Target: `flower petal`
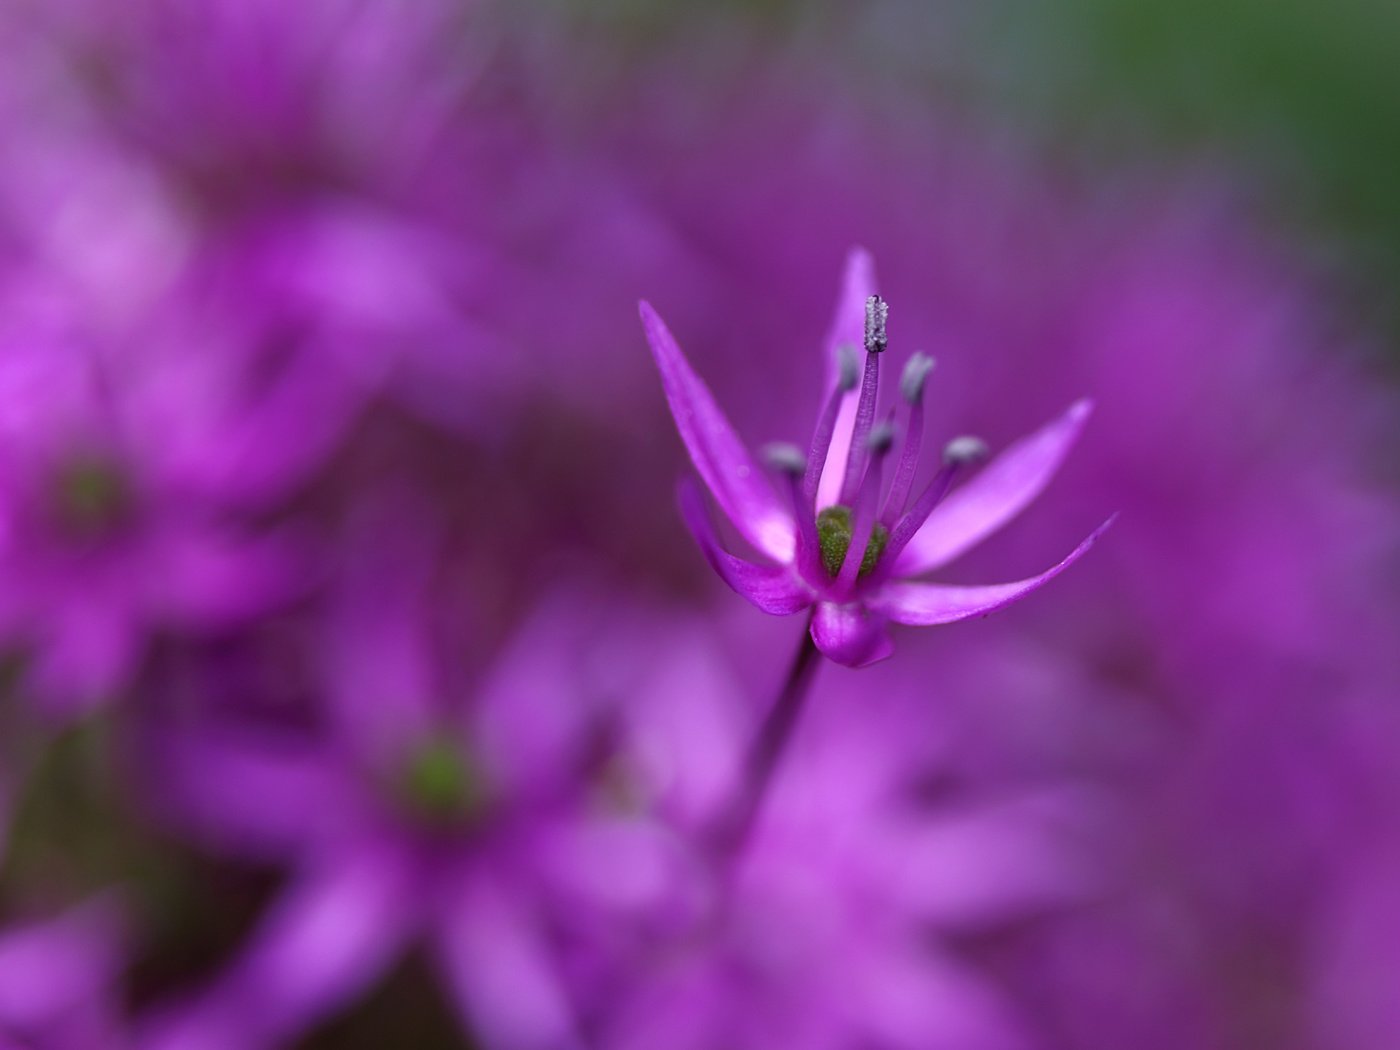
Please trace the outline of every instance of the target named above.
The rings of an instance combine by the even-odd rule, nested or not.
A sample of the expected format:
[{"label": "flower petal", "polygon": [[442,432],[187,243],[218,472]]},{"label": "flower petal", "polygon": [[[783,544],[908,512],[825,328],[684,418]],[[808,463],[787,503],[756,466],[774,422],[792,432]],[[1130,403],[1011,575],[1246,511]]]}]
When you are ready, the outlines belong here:
[{"label": "flower petal", "polygon": [[584,1047],[557,965],[547,947],[544,921],[530,892],[518,885],[500,884],[483,877],[469,881],[459,892],[458,899],[436,930],[437,953],[449,988],[466,1025],[481,1036],[482,1044],[507,1050],[569,1050]]},{"label": "flower petal", "polygon": [[[96,898],[47,920],[8,926],[0,934],[0,1031],[46,1032],[51,1036],[66,1023],[77,1026],[84,1012],[96,1014],[122,967],[120,947],[121,922],[114,899]],[[11,1045],[0,1037],[0,1045]]]},{"label": "flower petal", "polygon": [[[841,292],[825,345],[828,391],[835,387],[840,367],[840,354],[844,346],[856,351],[858,360],[863,344],[866,299],[876,293],[876,278],[873,260],[869,252],[861,248],[852,248],[847,257]],[[817,507],[824,507],[837,502],[846,469],[858,400],[858,385],[844,398],[837,419],[821,480],[819,484]]]},{"label": "flower petal", "polygon": [[1061,417],[1011,446],[966,484],[954,491],[935,509],[898,558],[893,571],[898,576],[916,575],[946,564],[982,540],[1020,513],[1048,484],[1078,436],[1093,406],[1088,399],[1076,402]]},{"label": "flower petal", "polygon": [[362,995],[393,963],[420,926],[420,893],[403,858],[371,841],[314,860],[292,880],[244,944],[241,954],[204,989],[155,1011],[140,1045],[155,1050],[248,1050],[288,1045],[316,1024]]},{"label": "flower petal", "polygon": [[308,843],[334,833],[355,801],[332,758],[291,733],[221,724],[204,731],[151,731],[141,752],[140,776],[147,789],[151,808],[197,842],[240,856],[277,861],[304,851]]},{"label": "flower petal", "polygon": [[648,303],[640,303],[640,312],[646,335],[661,374],[663,388],[679,432],[700,475],[733,524],[754,547],[778,561],[791,561],[796,547],[793,520],[715,402],[711,392],[690,365],[666,326]]},{"label": "flower petal", "polygon": [[333,858],[305,873],[274,906],[235,973],[235,996],[246,1008],[260,1013],[262,1023],[278,1035],[299,1031],[362,993],[392,962],[417,924],[411,901],[415,888],[396,855],[369,845]]},{"label": "flower petal", "polygon": [[812,596],[788,567],[756,565],[734,556],[723,550],[705,508],[702,495],[691,481],[684,480],[679,487],[679,499],[683,517],[712,568],[737,592],[762,611],[774,615],[788,615],[799,611],[812,604]]},{"label": "flower petal", "polygon": [[925,626],[946,623],[990,613],[1027,595],[1053,578],[1084,555],[1115,520],[1111,516],[1062,561],[1040,575],[1011,583],[979,586],[952,586],[913,582],[891,582],[866,602],[889,619],[906,625]]},{"label": "flower petal", "polygon": [[888,634],[886,617],[872,612],[861,603],[839,604],[828,602],[819,602],[811,624],[811,635],[819,650],[832,661],[845,666],[856,668],[867,666],[891,656],[893,644]]}]

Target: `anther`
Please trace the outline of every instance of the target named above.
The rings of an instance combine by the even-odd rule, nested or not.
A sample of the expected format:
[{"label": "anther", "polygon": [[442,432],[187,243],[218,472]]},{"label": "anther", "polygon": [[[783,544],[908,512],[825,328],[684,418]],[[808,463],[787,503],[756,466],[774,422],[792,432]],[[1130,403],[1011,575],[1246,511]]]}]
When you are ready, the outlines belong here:
[{"label": "anther", "polygon": [[838,389],[843,392],[849,392],[855,388],[859,379],[859,372],[858,361],[853,347],[849,344],[843,343],[837,349],[838,371]]},{"label": "anther", "polygon": [[922,397],[926,379],[935,367],[935,359],[923,353],[916,353],[906,364],[900,380],[900,391],[903,398],[912,405],[918,403]]},{"label": "anther", "polygon": [[893,443],[895,432],[893,422],[884,421],[872,428],[866,440],[866,444],[872,455],[880,456],[889,450]]},{"label": "anther", "polygon": [[787,442],[777,442],[766,445],[762,450],[762,455],[766,463],[773,469],[782,474],[800,478],[805,474],[807,466],[807,458],[797,446]]},{"label": "anther", "polygon": [[943,460],[945,464],[954,465],[966,465],[982,461],[987,457],[989,450],[985,442],[975,436],[965,435],[953,439],[946,444],[943,451]]},{"label": "anther", "polygon": [[887,347],[886,327],[888,314],[888,304],[878,295],[873,295],[867,298],[865,305],[864,345],[866,353],[883,353]]}]

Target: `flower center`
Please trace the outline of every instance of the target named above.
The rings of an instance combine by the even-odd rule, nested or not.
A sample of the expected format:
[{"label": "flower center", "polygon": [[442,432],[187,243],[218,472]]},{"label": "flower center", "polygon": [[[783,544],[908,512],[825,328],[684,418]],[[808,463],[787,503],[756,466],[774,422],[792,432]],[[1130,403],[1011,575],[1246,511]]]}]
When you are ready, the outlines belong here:
[{"label": "flower center", "polygon": [[[853,515],[851,507],[837,503],[824,509],[817,516],[818,541],[823,564],[828,574],[833,577],[838,577],[853,538]],[[876,567],[889,539],[889,531],[885,526],[876,522],[862,557],[858,578],[864,578]]]},{"label": "flower center", "polygon": [[489,800],[489,789],[481,770],[465,756],[459,743],[443,735],[426,739],[411,755],[398,785],[398,797],[413,814],[433,826],[459,826],[473,824],[486,810]]},{"label": "flower center", "polygon": [[70,535],[90,539],[110,532],[122,523],[130,514],[133,502],[130,488],[120,471],[111,463],[100,457],[81,456],[62,464],[53,478],[52,505],[60,527]]}]

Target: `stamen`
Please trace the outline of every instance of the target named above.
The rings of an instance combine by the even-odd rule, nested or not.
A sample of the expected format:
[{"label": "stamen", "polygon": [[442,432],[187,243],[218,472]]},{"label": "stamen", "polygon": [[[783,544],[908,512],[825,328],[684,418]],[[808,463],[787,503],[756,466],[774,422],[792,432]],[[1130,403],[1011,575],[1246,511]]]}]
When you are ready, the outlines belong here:
[{"label": "stamen", "polygon": [[884,565],[890,566],[948,492],[957,473],[964,467],[984,458],[987,453],[987,446],[981,439],[970,436],[961,436],[949,442],[943,450],[944,465],[924,489],[911,509],[900,520],[891,532],[885,553]]},{"label": "stamen", "polygon": [[820,544],[815,520],[801,485],[807,469],[807,460],[798,447],[790,443],[773,443],[764,447],[762,454],[766,462],[783,477],[787,485],[797,530],[797,546],[796,555],[798,572],[806,579],[817,579],[820,556]]},{"label": "stamen", "polygon": [[776,442],[766,445],[762,450],[762,456],[769,466],[780,474],[799,478],[804,476],[807,462],[806,457],[796,445],[784,442]]},{"label": "stamen", "polygon": [[[877,526],[875,510],[881,478],[883,460],[893,443],[894,432],[892,424],[884,422],[871,430],[866,445],[869,455],[869,465],[852,510],[853,525],[851,539],[835,585],[836,593],[849,593],[865,565],[868,546]],[[877,556],[883,553],[883,545]]]},{"label": "stamen", "polygon": [[862,386],[852,433],[851,447],[839,500],[843,504],[850,504],[861,484],[869,451],[867,441],[874,419],[878,389],[879,361],[887,346],[886,324],[888,315],[888,305],[876,294],[866,300],[866,315],[864,339],[866,356]]},{"label": "stamen", "polygon": [[815,510],[815,500],[822,472],[826,462],[838,415],[845,396],[855,387],[857,379],[857,363],[854,351],[848,344],[838,347],[838,379],[836,388],[831,393],[820,417],[814,434],[802,487],[804,500],[810,512]]},{"label": "stamen", "polygon": [[888,417],[877,426],[872,429],[866,440],[867,447],[872,455],[883,456],[892,446],[895,434],[895,428],[893,422],[893,411]]},{"label": "stamen", "polygon": [[981,461],[988,456],[988,447],[982,439],[968,434],[954,439],[946,445],[943,454],[944,462],[948,464],[966,465]]},{"label": "stamen", "polygon": [[891,528],[902,512],[909,496],[917,468],[922,439],[924,411],[923,404],[923,392],[926,379],[936,364],[933,357],[917,352],[906,365],[900,380],[900,393],[910,405],[909,418],[900,460],[880,518],[881,523],[887,528]]},{"label": "stamen", "polygon": [[838,388],[841,393],[846,393],[854,389],[858,380],[858,363],[854,349],[850,344],[843,343],[837,348],[838,364]]},{"label": "stamen", "polygon": [[916,353],[907,362],[900,380],[900,391],[903,398],[912,405],[918,405],[922,400],[926,379],[936,366],[936,360],[928,354]]}]

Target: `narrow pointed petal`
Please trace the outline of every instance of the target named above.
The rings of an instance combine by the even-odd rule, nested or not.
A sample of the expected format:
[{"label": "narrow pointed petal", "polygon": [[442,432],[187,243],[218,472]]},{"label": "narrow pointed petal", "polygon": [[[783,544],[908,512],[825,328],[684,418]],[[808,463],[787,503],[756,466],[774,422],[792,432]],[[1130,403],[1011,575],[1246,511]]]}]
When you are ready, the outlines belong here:
[{"label": "narrow pointed petal", "polygon": [[[863,344],[866,299],[876,293],[876,276],[872,256],[863,248],[854,248],[848,253],[838,305],[825,344],[827,391],[836,387],[840,368],[839,347],[848,346],[859,352]],[[818,490],[816,507],[821,508],[837,502],[840,488],[845,475],[858,401],[858,388],[844,397],[836,422]]]},{"label": "narrow pointed petal", "polygon": [[1062,561],[1040,575],[1011,583],[979,586],[952,586],[913,582],[890,583],[866,601],[871,607],[890,619],[906,625],[923,626],[948,623],[975,616],[985,615],[1026,596],[1052,579],[1084,555],[1116,519],[1110,517]]},{"label": "narrow pointed petal", "polygon": [[893,644],[888,634],[886,617],[869,611],[862,603],[837,604],[829,602],[822,602],[817,605],[811,626],[811,635],[820,652],[835,663],[854,668],[864,667],[884,659],[893,653]]},{"label": "narrow pointed petal", "polygon": [[896,576],[912,576],[940,567],[979,543],[1020,513],[1047,486],[1082,430],[1092,408],[1092,402],[1083,399],[1070,407],[1062,416],[1008,448],[976,476],[947,496],[936,508],[899,556],[893,567]]},{"label": "narrow pointed petal", "polygon": [[465,1025],[480,1035],[483,1044],[507,1050],[581,1050],[585,1046],[566,994],[564,981],[549,950],[546,931],[535,901],[516,887],[482,878],[469,880],[435,932],[437,955],[448,987]]},{"label": "narrow pointed petal", "polygon": [[679,432],[701,477],[734,526],[753,546],[778,562],[792,560],[795,546],[794,523],[763,472],[753,459],[712,397],[708,388],[692,368],[664,323],[648,303],[639,304],[642,322],[662,379],[663,388]]},{"label": "narrow pointed petal", "polygon": [[150,805],[156,813],[203,846],[263,861],[281,861],[306,849],[308,842],[334,834],[341,824],[340,815],[354,808],[355,795],[334,762],[292,734],[220,725],[216,731],[151,732],[142,753],[141,777],[149,780]]},{"label": "narrow pointed petal", "polygon": [[731,555],[722,548],[706,510],[702,496],[693,482],[683,481],[680,487],[679,498],[683,517],[710,565],[730,587],[762,611],[775,615],[787,615],[800,611],[811,604],[812,596],[789,567],[757,565]]},{"label": "narrow pointed petal", "polygon": [[876,292],[876,278],[873,258],[865,248],[853,247],[847,254],[839,299],[825,341],[826,376],[828,389],[836,384],[840,370],[840,347],[844,345],[859,351],[863,344],[866,303],[867,299]]},{"label": "narrow pointed petal", "polygon": [[[62,1033],[67,1021],[74,1036],[83,1013],[101,1010],[101,999],[122,971],[121,920],[116,899],[99,896],[48,920],[9,924],[0,935],[0,1031]],[[0,1045],[5,1047],[35,1044],[12,1044],[0,1037]]]},{"label": "narrow pointed petal", "polygon": [[416,887],[400,862],[370,847],[325,857],[296,876],[246,942],[241,955],[200,994],[159,1011],[151,1018],[140,1045],[157,1050],[194,1050],[285,1046],[360,995],[388,969],[418,927]]}]

